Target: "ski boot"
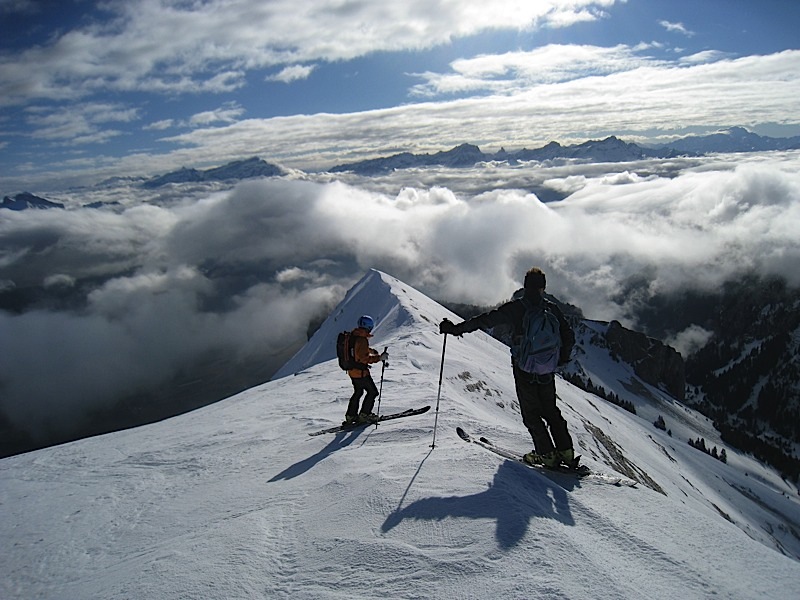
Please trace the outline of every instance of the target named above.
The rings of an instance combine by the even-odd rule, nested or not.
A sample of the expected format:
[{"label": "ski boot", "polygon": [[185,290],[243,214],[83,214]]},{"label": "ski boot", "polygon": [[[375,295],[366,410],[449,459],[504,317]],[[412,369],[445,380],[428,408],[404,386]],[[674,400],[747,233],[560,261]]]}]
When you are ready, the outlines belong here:
[{"label": "ski boot", "polygon": [[342,427],[352,427],[358,424],[358,416],[346,415],[345,419],[342,423]]},{"label": "ski boot", "polygon": [[552,469],[556,469],[561,463],[561,458],[560,453],[554,450],[554,451],[548,453],[541,456],[542,461],[541,463],[545,468]]},{"label": "ski boot", "polygon": [[373,424],[378,422],[378,415],[371,413],[359,413],[357,420],[357,424]]},{"label": "ski boot", "polygon": [[558,452],[554,451],[544,454],[539,454],[533,451],[523,455],[523,461],[529,465],[543,467],[552,469],[558,467],[561,462],[561,458]]},{"label": "ski boot", "polygon": [[559,463],[565,467],[571,470],[577,470],[579,466],[580,460],[580,455],[576,455],[573,449],[572,448],[565,450],[555,451],[559,458]]},{"label": "ski boot", "polygon": [[523,455],[523,461],[528,464],[534,466],[543,466],[543,456],[533,451]]}]

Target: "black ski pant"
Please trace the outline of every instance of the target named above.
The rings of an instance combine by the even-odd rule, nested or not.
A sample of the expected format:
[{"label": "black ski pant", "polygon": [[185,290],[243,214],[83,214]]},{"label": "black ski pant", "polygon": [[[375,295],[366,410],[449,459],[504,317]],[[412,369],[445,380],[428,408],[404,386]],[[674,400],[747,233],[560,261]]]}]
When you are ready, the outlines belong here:
[{"label": "black ski pant", "polygon": [[375,400],[379,393],[377,388],[369,372],[365,377],[357,378],[351,378],[354,390],[353,394],[350,399],[346,413],[346,416],[355,417],[359,412],[359,404],[361,396],[366,393],[360,412],[367,414],[371,413],[373,409]]},{"label": "black ski pant", "polygon": [[555,376],[551,374],[547,375],[534,375],[524,372],[515,365],[513,367],[517,395],[524,424],[530,433],[537,454],[544,455],[556,449],[561,451],[573,448],[573,443],[569,433],[567,423],[556,404]]}]

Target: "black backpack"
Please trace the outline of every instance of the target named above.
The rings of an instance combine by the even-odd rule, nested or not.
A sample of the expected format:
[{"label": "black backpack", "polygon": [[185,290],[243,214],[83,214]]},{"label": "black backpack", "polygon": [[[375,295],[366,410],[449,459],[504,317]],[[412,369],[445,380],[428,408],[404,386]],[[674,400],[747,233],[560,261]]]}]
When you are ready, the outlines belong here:
[{"label": "black backpack", "polygon": [[358,368],[359,364],[355,361],[354,352],[354,347],[351,343],[351,331],[343,331],[338,334],[336,344],[336,353],[340,368],[346,371],[353,369]]}]

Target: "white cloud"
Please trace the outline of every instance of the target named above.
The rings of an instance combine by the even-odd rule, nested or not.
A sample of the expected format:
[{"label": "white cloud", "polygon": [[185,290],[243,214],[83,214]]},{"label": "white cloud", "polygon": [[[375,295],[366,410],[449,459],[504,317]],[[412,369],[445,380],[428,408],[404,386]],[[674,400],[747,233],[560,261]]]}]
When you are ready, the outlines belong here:
[{"label": "white cloud", "polygon": [[681,64],[697,64],[714,62],[726,58],[733,57],[729,53],[713,50],[707,50],[683,57],[679,59]]},{"label": "white cloud", "polygon": [[563,45],[549,45],[526,52],[512,52],[499,55],[483,55],[468,59],[460,59],[451,63],[452,74],[427,73],[419,74],[426,82],[411,88],[412,94],[426,96],[487,90],[496,93],[520,92],[540,84],[554,84],[582,78],[627,71],[646,66],[656,67],[663,63],[636,54],[641,51],[650,47],[632,48],[623,45],[607,48],[595,46]]},{"label": "white cloud", "polygon": [[[784,276],[799,286],[800,156],[796,153],[656,161],[618,165],[523,166],[398,172],[375,179],[346,177],[353,184],[279,180],[250,181],[218,192],[158,191],[147,197],[137,188],[135,205],[118,213],[103,210],[29,211],[7,215],[0,222],[0,280],[6,289],[44,286],[86,295],[79,311],[36,310],[17,315],[0,313],[0,379],[4,384],[4,409],[19,419],[57,418],[77,407],[99,407],[111,397],[157,386],[209,354],[268,357],[260,361],[277,367],[304,340],[308,322],[327,313],[346,288],[369,267],[379,268],[440,299],[494,304],[516,290],[526,269],[537,263],[547,270],[549,291],[581,307],[590,318],[623,320],[630,307],[620,303],[619,293],[633,278],[642,282],[641,295],[673,291],[688,287],[713,287],[747,269]],[[530,191],[543,185],[573,192],[565,201],[544,204]],[[687,353],[704,335],[695,327],[673,337]],[[47,355],[48,377],[41,377],[41,358]],[[86,294],[89,277],[102,281]],[[118,199],[120,192],[106,191],[108,199]]]},{"label": "white cloud", "polygon": [[143,127],[143,129],[148,130],[154,130],[158,131],[165,130],[170,128],[174,126],[175,121],[172,119],[166,119],[151,123]]},{"label": "white cloud", "polygon": [[692,325],[668,339],[663,341],[679,351],[684,359],[688,358],[692,354],[703,347],[712,337],[713,333],[697,325]]},{"label": "white cloud", "polygon": [[596,9],[613,5],[616,0],[556,0],[537,2],[463,0],[459,2],[412,0],[405,2],[332,3],[326,0],[315,0],[299,3],[294,0],[210,0],[200,3],[167,3],[148,0],[116,0],[103,5],[117,17],[104,24],[95,22],[67,32],[48,45],[0,58],[0,102],[9,106],[38,98],[58,99],[77,98],[98,90],[173,92],[230,91],[243,85],[246,71],[311,62],[347,60],[381,51],[419,50],[484,31],[502,29],[523,30],[550,24],[558,26],[601,16]]},{"label": "white cloud", "polygon": [[31,137],[50,140],[65,140],[72,145],[78,145],[92,143],[102,143],[122,134],[120,130],[104,128],[108,123],[129,123],[139,118],[139,110],[120,104],[94,102],[68,107],[61,106],[56,108],[36,106],[26,108],[26,121],[33,129]]},{"label": "white cloud", "polygon": [[547,16],[547,26],[551,28],[565,28],[580,23],[595,21],[606,17],[608,13],[594,9],[585,9],[571,10],[558,10]]},{"label": "white cloud", "polygon": [[278,272],[275,276],[276,282],[282,284],[290,284],[300,282],[317,282],[321,281],[322,277],[319,273],[305,269],[301,269],[296,267],[289,267]]},{"label": "white cloud", "polygon": [[285,83],[290,83],[294,81],[307,79],[315,68],[315,65],[290,65],[281,70],[279,73],[272,75],[266,78],[267,81],[273,81]]},{"label": "white cloud", "polygon": [[672,22],[665,20],[658,22],[663,28],[670,32],[679,33],[688,37],[692,37],[696,34],[692,31],[688,30],[683,23],[677,22]]},{"label": "white cloud", "polygon": [[188,121],[189,126],[194,127],[200,127],[212,125],[218,123],[235,123],[245,111],[241,106],[234,102],[230,102],[219,108],[211,111],[205,111],[191,116]]},{"label": "white cloud", "polygon": [[69,140],[69,145],[100,144],[105,143],[119,136],[124,135],[123,131],[111,129],[104,129],[106,130],[92,132],[85,135],[81,135],[73,137]]},{"label": "white cloud", "polygon": [[43,287],[48,288],[71,288],[75,286],[76,282],[75,278],[64,274],[55,274],[46,276],[43,282]]}]

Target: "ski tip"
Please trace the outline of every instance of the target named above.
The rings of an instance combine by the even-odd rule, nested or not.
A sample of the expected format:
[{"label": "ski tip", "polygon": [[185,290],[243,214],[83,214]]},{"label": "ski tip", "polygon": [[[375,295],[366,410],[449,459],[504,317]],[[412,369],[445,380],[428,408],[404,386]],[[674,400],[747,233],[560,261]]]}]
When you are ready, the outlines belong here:
[{"label": "ski tip", "polygon": [[466,441],[471,441],[470,438],[469,434],[464,431],[461,427],[456,427],[456,432],[460,438]]}]

